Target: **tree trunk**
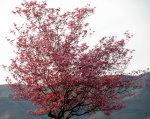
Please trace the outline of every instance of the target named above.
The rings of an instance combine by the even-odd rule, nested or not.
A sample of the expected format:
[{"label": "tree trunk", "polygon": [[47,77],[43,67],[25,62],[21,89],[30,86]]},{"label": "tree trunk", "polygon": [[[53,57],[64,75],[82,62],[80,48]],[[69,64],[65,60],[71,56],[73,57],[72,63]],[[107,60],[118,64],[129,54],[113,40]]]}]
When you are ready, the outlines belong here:
[{"label": "tree trunk", "polygon": [[61,117],[56,117],[56,119],[61,119]]},{"label": "tree trunk", "polygon": [[51,113],[51,110],[49,111],[48,116],[55,119],[63,119],[61,118],[65,116],[64,115],[65,111],[64,112],[65,109],[64,108],[57,114],[59,115],[55,115]]},{"label": "tree trunk", "polygon": [[57,119],[61,119],[64,115],[64,107],[59,113],[56,118]]},{"label": "tree trunk", "polygon": [[70,119],[70,117],[65,118],[68,119]]}]

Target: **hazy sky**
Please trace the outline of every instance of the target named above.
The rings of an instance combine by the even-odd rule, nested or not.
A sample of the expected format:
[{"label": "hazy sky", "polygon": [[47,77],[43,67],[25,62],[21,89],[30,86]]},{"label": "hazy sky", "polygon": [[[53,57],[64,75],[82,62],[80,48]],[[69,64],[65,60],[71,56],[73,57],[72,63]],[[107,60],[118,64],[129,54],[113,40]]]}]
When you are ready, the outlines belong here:
[{"label": "hazy sky", "polygon": [[[91,4],[92,7],[96,6],[95,12],[88,20],[92,29],[92,30],[96,31],[92,38],[88,41],[89,44],[93,44],[104,36],[109,36],[113,35],[121,37],[123,37],[123,33],[127,30],[129,30],[131,34],[135,35],[134,36],[131,41],[127,44],[127,48],[128,47],[136,50],[133,55],[134,57],[129,66],[128,67],[127,71],[130,71],[134,69],[143,69],[150,68],[150,0],[47,0],[48,2],[49,7],[57,8],[58,7],[65,11],[70,11],[78,7],[84,7],[87,3]],[[14,49],[7,41],[6,43],[5,37],[10,36],[9,34],[9,30],[13,28],[13,24],[14,22],[18,23],[23,21],[19,18],[19,17],[12,14],[11,11],[17,6],[19,6],[22,1],[23,0],[4,0],[0,2],[0,17],[1,15],[0,24],[0,65],[3,64],[9,64],[10,62],[10,58],[14,57],[13,53],[13,49]],[[5,82],[5,78],[8,74],[8,73],[2,70],[0,70],[0,84],[4,84]],[[39,0],[37,1],[41,1],[43,0]]]}]

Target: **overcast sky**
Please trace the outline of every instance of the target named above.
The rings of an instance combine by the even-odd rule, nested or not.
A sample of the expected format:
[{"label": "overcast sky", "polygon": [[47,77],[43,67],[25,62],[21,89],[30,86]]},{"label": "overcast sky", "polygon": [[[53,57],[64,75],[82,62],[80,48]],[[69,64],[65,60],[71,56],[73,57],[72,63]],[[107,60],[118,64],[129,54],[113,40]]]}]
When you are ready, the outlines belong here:
[{"label": "overcast sky", "polygon": [[[109,36],[113,35],[121,37],[123,37],[123,33],[127,30],[129,30],[131,34],[135,35],[127,45],[128,48],[136,50],[133,55],[134,57],[129,66],[128,67],[127,72],[134,70],[150,68],[150,0],[47,0],[48,2],[49,7],[51,7],[55,8],[59,7],[64,11],[71,11],[75,8],[79,7],[83,7],[88,3],[92,5],[90,6],[96,7],[95,12],[88,20],[92,29],[92,30],[96,31],[92,38],[88,42],[89,44],[93,44],[104,36]],[[9,59],[14,57],[13,53],[13,49],[14,49],[7,41],[6,43],[5,37],[10,36],[9,34],[9,30],[13,28],[13,24],[14,22],[18,23],[22,21],[21,20],[18,16],[13,15],[11,12],[17,6],[19,6],[22,1],[23,0],[4,0],[0,2],[0,36],[0,65],[3,64],[9,64],[10,60]],[[8,73],[2,70],[0,70],[0,84],[4,84],[5,82],[5,78],[8,74]],[[37,1],[41,1],[43,0],[39,0]]]}]

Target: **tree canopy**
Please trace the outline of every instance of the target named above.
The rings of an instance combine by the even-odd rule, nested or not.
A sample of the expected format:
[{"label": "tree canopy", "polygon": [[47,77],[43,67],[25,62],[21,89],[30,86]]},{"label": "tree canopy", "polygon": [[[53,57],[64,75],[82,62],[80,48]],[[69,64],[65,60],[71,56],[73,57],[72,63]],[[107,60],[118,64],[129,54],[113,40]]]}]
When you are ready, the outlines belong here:
[{"label": "tree canopy", "polygon": [[[125,48],[126,41],[132,37],[128,32],[124,32],[125,38],[117,41],[114,36],[101,38],[97,44],[90,50],[86,42],[81,44],[82,39],[86,38],[87,36],[92,35],[92,31],[88,29],[88,24],[83,21],[94,12],[94,8],[92,8],[88,5],[82,8],[77,8],[70,12],[61,13],[59,8],[47,8],[47,3],[45,2],[39,3],[35,1],[28,2],[24,1],[21,5],[21,7],[17,7],[13,13],[17,14],[26,19],[27,22],[21,26],[14,24],[15,29],[11,32],[16,35],[16,39],[14,43],[17,49],[16,56],[12,61],[11,65],[7,68],[17,83],[13,83],[11,77],[6,79],[11,89],[13,89],[17,99],[23,98],[31,102],[39,107],[39,110],[29,110],[28,113],[35,114],[48,114],[49,117],[56,119],[60,119],[64,118],[68,119],[74,116],[81,116],[85,114],[91,114],[96,111],[101,111],[110,116],[112,110],[118,110],[124,107],[123,102],[122,95],[131,95],[130,91],[141,86],[137,78],[127,79],[126,75],[124,75],[124,71],[132,57],[132,50]],[[8,41],[12,43],[12,39]]]}]

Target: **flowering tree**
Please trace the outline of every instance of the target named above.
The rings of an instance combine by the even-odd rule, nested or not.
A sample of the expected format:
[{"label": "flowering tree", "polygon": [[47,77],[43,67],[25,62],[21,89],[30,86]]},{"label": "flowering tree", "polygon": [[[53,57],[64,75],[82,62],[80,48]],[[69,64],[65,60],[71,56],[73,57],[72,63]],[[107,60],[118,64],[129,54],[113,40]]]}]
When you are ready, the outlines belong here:
[{"label": "flowering tree", "polygon": [[[131,95],[128,91],[140,86],[137,82],[137,78],[127,79],[123,73],[128,63],[131,59],[132,51],[124,47],[126,40],[130,39],[131,37],[127,31],[125,34],[126,38],[115,42],[115,37],[103,37],[91,50],[89,46],[81,40],[93,33],[89,30],[87,30],[88,23],[84,23],[84,19],[91,15],[94,9],[88,6],[80,9],[78,8],[73,11],[60,14],[60,9],[48,8],[46,2],[40,3],[34,1],[28,2],[21,3],[22,7],[17,7],[13,13],[18,14],[28,21],[20,27],[16,24],[14,24],[15,30],[10,31],[16,35],[17,39],[14,43],[17,49],[16,56],[12,61],[11,65],[8,68],[16,82],[12,82],[11,77],[6,79],[10,88],[14,90],[15,98],[18,99],[22,98],[27,100],[38,106],[40,110],[31,110],[26,112],[33,114],[46,114],[50,117],[57,119],[65,118],[68,119],[75,115],[76,116],[80,116],[86,114],[90,114],[96,111],[101,111],[108,115],[111,114],[112,110],[117,110],[124,107],[122,98],[122,94],[127,94]],[[12,40],[8,39],[11,42],[12,44]]]}]

